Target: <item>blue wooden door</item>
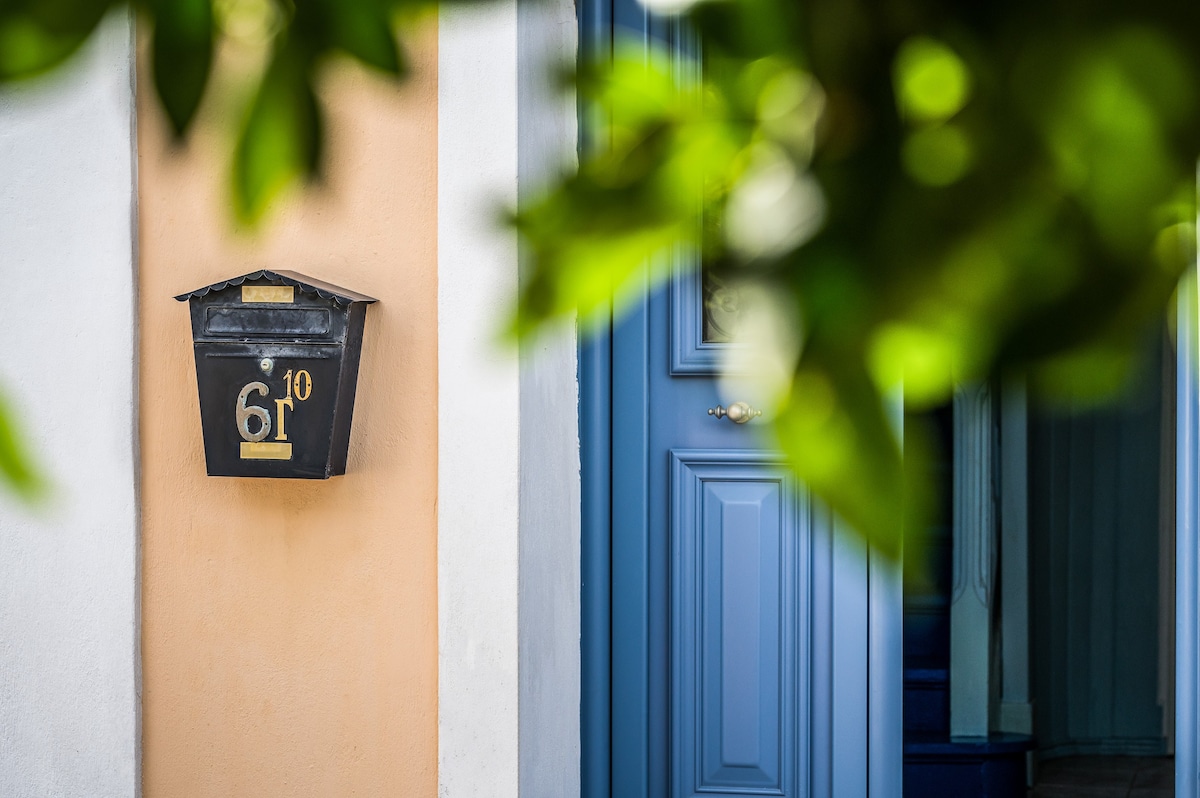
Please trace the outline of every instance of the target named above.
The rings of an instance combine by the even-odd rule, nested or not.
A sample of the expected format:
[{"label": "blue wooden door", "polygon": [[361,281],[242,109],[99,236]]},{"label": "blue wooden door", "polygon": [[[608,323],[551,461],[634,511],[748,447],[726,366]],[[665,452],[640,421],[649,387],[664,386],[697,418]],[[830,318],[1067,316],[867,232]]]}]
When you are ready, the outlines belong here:
[{"label": "blue wooden door", "polygon": [[[581,350],[581,434],[583,450],[583,601],[582,793],[585,798],[666,798],[768,796],[831,798],[884,798],[900,794],[900,582],[872,564],[862,544],[851,534],[834,534],[834,519],[805,494],[767,442],[761,420],[737,425],[708,411],[750,397],[717,395],[716,366],[726,344],[704,313],[704,277],[681,260],[670,283],[626,309],[615,326],[589,338]],[[678,27],[649,15],[637,0],[580,0],[581,56],[601,59],[611,52],[614,30],[679,49]],[[581,133],[586,147],[589,131],[585,118]]]},{"label": "blue wooden door", "polygon": [[[656,798],[704,796],[867,796],[869,763],[868,709],[870,640],[867,557],[851,535],[833,535],[831,516],[811,501],[766,442],[762,421],[736,424],[707,412],[739,398],[718,396],[714,365],[722,343],[706,341],[700,277],[691,271],[633,307],[606,341],[611,366],[609,552],[609,652],[585,638],[585,656],[594,662],[585,676],[584,795]],[[608,654],[609,695],[594,689],[603,671],[594,661]],[[594,716],[608,709],[607,724]],[[605,556],[593,546],[591,557]]]}]

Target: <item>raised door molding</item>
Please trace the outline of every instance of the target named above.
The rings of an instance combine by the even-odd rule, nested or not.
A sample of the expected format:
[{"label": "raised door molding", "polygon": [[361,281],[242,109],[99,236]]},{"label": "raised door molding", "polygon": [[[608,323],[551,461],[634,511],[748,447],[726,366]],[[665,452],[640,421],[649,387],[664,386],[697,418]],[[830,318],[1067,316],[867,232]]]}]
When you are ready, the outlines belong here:
[{"label": "raised door molding", "polygon": [[701,794],[795,796],[809,795],[811,750],[815,722],[810,722],[812,603],[812,527],[806,499],[798,492],[794,478],[778,459],[762,452],[676,451],[671,453],[672,513],[671,531],[672,631],[671,737],[674,745],[672,795],[683,798]]}]

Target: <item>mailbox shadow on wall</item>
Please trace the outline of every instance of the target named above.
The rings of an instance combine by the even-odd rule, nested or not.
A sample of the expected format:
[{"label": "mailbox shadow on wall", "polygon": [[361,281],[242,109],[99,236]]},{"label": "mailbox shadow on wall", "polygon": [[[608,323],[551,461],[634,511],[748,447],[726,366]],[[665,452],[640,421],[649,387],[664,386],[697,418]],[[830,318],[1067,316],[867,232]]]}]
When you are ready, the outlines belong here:
[{"label": "mailbox shadow on wall", "polygon": [[366,309],[375,299],[294,272],[263,270],[215,283],[175,297],[190,306],[207,472],[211,476],[229,476],[322,479],[345,473]]}]

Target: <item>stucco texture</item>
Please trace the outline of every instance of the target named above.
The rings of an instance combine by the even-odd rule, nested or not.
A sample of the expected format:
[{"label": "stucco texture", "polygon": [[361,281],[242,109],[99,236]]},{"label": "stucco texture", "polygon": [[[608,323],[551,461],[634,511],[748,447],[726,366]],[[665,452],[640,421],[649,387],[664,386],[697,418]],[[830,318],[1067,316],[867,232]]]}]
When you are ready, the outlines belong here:
[{"label": "stucco texture", "polygon": [[[328,180],[323,190],[284,202],[254,237],[238,232],[230,219],[226,147],[213,126],[202,126],[184,151],[171,147],[142,58],[138,92],[140,239],[140,414],[143,520],[143,780],[147,798],[258,796],[434,796],[437,786],[436,410],[437,406],[436,277],[437,105],[435,22],[408,40],[416,73],[399,87],[344,64],[334,67],[322,90],[328,113]],[[262,268],[291,269],[379,298],[368,311],[347,475],[324,481],[209,478],[205,472],[188,308],[171,296],[204,284]]]}]

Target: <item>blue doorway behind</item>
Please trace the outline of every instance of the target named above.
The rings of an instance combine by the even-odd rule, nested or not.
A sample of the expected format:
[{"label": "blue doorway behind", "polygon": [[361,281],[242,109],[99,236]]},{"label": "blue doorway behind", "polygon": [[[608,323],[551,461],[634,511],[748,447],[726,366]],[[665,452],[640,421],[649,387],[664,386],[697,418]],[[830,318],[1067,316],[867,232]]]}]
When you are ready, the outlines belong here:
[{"label": "blue doorway behind", "polygon": [[[583,505],[583,600],[582,795],[627,797],[789,795],[887,798],[900,795],[901,599],[895,565],[878,561],[852,532],[834,533],[835,522],[825,510],[811,503],[750,424],[738,426],[707,411],[746,397],[718,395],[713,344],[703,339],[700,275],[681,262],[672,284],[626,308],[615,326],[584,332],[580,356]],[[650,16],[636,0],[580,0],[581,59],[608,58],[616,30],[642,43],[680,47],[672,22]],[[598,127],[581,118],[581,143],[586,152]]]}]

